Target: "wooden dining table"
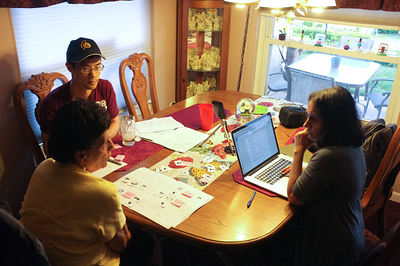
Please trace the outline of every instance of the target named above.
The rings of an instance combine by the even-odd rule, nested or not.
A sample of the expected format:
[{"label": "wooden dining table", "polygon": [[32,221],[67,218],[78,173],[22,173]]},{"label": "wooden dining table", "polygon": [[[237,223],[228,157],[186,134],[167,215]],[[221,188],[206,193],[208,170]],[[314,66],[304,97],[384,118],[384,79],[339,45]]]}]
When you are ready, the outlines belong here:
[{"label": "wooden dining table", "polygon": [[[237,162],[207,187],[203,191],[214,197],[213,199],[195,212],[177,226],[169,229],[163,227],[142,215],[128,208],[123,207],[126,217],[133,222],[141,225],[163,235],[194,245],[209,249],[226,251],[244,249],[272,236],[290,220],[294,213],[295,207],[290,205],[286,199],[278,196],[271,197],[261,193],[257,193],[249,209],[246,205],[255,190],[234,181],[232,174],[240,168]],[[214,101],[222,101],[226,110],[230,110],[233,115],[236,111],[236,106],[240,99],[247,98],[254,100],[259,99],[259,95],[241,92],[221,90],[207,92],[184,100],[156,113],[151,117],[162,117],[199,103],[210,103]],[[141,167],[149,168],[174,152],[164,148],[126,171],[120,172],[113,172],[104,178],[113,182],[132,171]],[[287,129],[281,125],[275,128],[279,146],[284,146],[297,129]],[[214,126],[220,123],[215,121]]]}]

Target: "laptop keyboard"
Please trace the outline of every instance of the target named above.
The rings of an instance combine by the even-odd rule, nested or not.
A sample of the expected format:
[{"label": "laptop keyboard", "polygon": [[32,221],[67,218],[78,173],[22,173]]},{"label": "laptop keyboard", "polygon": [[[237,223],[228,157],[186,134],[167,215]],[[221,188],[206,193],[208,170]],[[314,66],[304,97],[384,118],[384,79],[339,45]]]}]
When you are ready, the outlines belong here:
[{"label": "laptop keyboard", "polygon": [[292,162],[288,160],[281,158],[279,158],[276,162],[267,168],[258,175],[255,178],[271,185],[275,184],[278,181],[283,177],[281,170],[290,165],[292,165]]}]

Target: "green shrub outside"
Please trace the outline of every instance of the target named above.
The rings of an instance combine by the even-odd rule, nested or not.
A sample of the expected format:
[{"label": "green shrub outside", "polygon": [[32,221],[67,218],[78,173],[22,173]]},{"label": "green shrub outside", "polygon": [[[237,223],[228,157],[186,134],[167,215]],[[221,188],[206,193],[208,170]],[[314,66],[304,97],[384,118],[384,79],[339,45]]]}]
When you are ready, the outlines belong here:
[{"label": "green shrub outside", "polygon": [[[304,37],[310,40],[314,40],[317,33],[318,34],[325,34],[325,28],[323,27],[315,28],[313,27],[292,25],[292,31],[294,36],[301,36],[301,33],[303,29],[304,31]],[[329,46],[333,42],[338,43],[342,35],[355,36],[353,37],[361,38],[365,38],[364,34],[362,32],[346,31],[337,31],[328,29],[326,35],[326,42]],[[371,38],[367,35],[367,39]]]}]

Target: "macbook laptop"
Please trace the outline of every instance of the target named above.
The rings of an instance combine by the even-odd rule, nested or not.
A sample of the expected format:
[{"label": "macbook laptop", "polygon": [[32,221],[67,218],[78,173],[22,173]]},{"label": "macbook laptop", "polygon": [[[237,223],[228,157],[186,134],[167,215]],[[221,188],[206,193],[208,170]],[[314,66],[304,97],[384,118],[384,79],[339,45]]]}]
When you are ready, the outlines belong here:
[{"label": "macbook laptop", "polygon": [[293,158],[280,153],[276,137],[271,114],[267,113],[256,119],[235,129],[231,133],[243,178],[246,181],[287,198],[287,186],[289,178],[281,174],[282,169],[291,164]]}]

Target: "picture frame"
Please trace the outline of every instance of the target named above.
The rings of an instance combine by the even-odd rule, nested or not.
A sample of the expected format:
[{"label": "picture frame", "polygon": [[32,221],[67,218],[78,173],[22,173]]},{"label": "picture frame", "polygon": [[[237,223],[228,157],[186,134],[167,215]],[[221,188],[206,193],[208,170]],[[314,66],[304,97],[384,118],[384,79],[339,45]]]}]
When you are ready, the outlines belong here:
[{"label": "picture frame", "polygon": [[378,53],[376,54],[386,56],[387,54],[388,48],[388,44],[384,43],[380,43],[378,51]]}]

